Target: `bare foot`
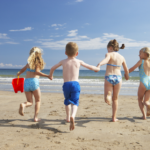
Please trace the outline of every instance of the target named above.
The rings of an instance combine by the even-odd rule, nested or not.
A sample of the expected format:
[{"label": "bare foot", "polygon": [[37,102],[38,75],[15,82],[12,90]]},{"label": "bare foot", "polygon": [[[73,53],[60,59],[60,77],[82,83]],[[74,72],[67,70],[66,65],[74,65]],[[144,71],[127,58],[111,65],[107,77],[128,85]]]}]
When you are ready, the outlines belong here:
[{"label": "bare foot", "polygon": [[40,122],[41,120],[42,119],[34,118],[34,122]]},{"label": "bare foot", "polygon": [[19,113],[20,115],[24,116],[24,105],[22,104],[20,104]]},{"label": "bare foot", "polygon": [[116,119],[112,119],[111,122],[118,122],[120,120]]},{"label": "bare foot", "polygon": [[67,123],[70,123],[70,120],[64,119]]},{"label": "bare foot", "polygon": [[150,105],[148,105],[147,108],[147,116],[150,116]]},{"label": "bare foot", "polygon": [[111,96],[112,98],[111,93],[109,90],[108,93],[106,97],[106,101],[105,101],[109,106],[111,103]]},{"label": "bare foot", "polygon": [[75,127],[74,122],[74,118],[72,117],[70,117],[70,132],[72,129],[73,131]]},{"label": "bare foot", "polygon": [[138,118],[140,119],[146,120],[146,117],[143,116],[141,117]]}]

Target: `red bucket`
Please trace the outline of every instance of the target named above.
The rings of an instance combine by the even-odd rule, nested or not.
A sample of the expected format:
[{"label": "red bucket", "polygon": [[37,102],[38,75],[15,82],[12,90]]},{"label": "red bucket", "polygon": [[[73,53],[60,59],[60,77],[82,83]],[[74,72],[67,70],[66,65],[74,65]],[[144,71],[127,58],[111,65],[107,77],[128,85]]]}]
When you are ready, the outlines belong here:
[{"label": "red bucket", "polygon": [[19,91],[24,92],[24,78],[14,78],[12,81],[12,85],[14,89],[14,92],[17,93]]}]

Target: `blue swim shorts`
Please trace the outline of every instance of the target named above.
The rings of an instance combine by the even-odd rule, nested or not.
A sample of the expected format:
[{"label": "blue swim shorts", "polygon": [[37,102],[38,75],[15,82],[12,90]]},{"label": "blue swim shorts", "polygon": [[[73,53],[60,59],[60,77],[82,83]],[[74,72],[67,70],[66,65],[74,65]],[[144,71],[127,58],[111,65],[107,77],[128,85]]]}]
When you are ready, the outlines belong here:
[{"label": "blue swim shorts", "polygon": [[71,82],[66,82],[63,84],[63,88],[64,98],[65,96],[64,104],[67,105],[71,104],[79,106],[79,102],[80,90],[80,86],[78,82],[76,81],[69,81]]},{"label": "blue swim shorts", "polygon": [[34,91],[39,88],[39,79],[37,78],[26,78],[24,84],[24,91],[29,92],[30,91]]}]

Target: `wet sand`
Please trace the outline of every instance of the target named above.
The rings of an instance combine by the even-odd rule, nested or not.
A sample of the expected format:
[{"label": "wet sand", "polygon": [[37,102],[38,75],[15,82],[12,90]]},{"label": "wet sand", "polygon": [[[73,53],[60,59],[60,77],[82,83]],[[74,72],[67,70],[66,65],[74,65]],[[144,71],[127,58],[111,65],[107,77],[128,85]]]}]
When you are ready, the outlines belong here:
[{"label": "wet sand", "polygon": [[114,123],[110,122],[112,113],[111,114],[112,108],[106,104],[103,99],[103,95],[88,95],[88,94],[80,96],[80,102],[75,122],[75,130],[71,131],[69,129],[69,123],[64,122],[65,116],[65,110],[63,102],[64,99],[63,94],[49,93],[42,93],[42,101],[39,116],[42,119],[40,123],[33,122],[34,109],[34,105],[30,107],[25,109],[25,116],[20,116],[18,112],[19,108],[19,104],[27,100],[26,99],[24,93],[17,93],[0,91],[0,102],[1,100],[0,109],[0,150],[57,150],[61,149],[62,150],[150,150],[150,117],[145,121],[138,118],[142,116],[138,106],[137,97],[135,96],[119,96],[119,103],[118,116],[119,122]]}]

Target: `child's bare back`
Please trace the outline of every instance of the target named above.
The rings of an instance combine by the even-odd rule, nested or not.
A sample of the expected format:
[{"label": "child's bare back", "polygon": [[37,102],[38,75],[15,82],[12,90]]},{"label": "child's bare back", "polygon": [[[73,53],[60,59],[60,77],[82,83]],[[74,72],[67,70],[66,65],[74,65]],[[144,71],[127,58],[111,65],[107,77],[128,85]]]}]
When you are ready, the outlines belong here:
[{"label": "child's bare back", "polygon": [[66,59],[61,61],[63,69],[63,76],[64,82],[73,81],[78,81],[79,72],[80,64],[81,61],[75,58],[68,58]]},{"label": "child's bare back", "polygon": [[[113,52],[105,54],[109,56],[107,57],[110,58],[108,62],[108,64],[106,70],[106,74],[104,75],[109,75],[113,74],[117,75],[121,75],[121,67],[125,61],[124,57],[118,53],[116,52]],[[117,65],[115,67],[113,66],[112,65]],[[110,63],[111,65],[109,65]]]},{"label": "child's bare back", "polygon": [[79,70],[81,65],[84,66],[89,67],[91,66],[87,64],[82,61],[75,58],[68,58],[66,59],[61,61],[60,64],[62,65],[63,69],[63,76],[64,82],[74,81],[78,81],[79,74]]}]

